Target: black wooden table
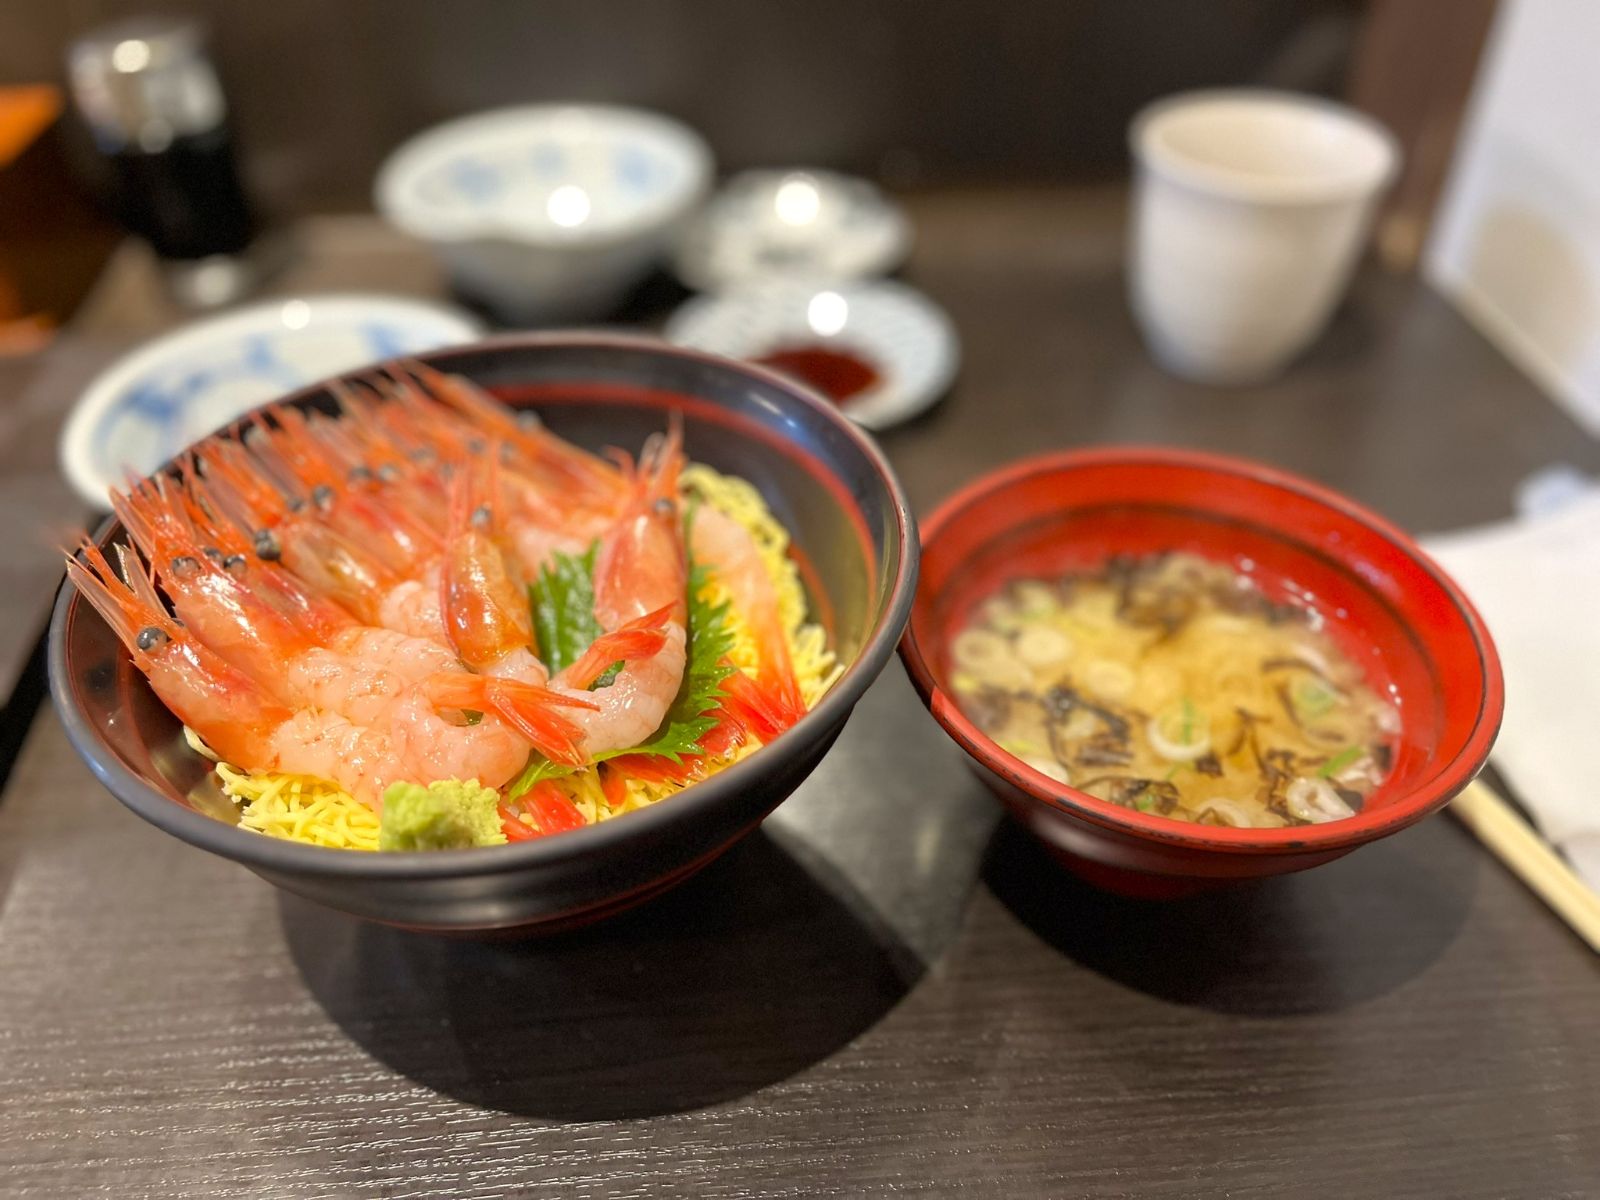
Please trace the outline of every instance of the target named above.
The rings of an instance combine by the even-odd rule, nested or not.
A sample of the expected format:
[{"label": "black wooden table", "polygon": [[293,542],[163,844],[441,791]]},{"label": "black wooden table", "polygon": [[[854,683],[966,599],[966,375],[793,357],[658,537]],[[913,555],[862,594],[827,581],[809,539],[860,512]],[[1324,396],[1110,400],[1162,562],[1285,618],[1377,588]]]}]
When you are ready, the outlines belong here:
[{"label": "black wooden table", "polygon": [[[0,805],[0,1194],[79,1196],[642,1196],[1073,1195],[1580,1196],[1600,1194],[1600,970],[1592,954],[1446,816],[1312,872],[1175,904],[1120,901],[1073,882],[1000,816],[891,665],[816,775],[756,835],[693,881],[647,908],[585,932],[521,944],[477,944],[398,933],[315,908],[139,823],[96,786],[46,709],[33,721]],[[1555,460],[1600,469],[1600,450],[1418,284],[1366,275],[1327,339],[1282,382],[1244,392],[1210,392],[1165,377],[1143,357],[1122,300],[1118,195],[1015,191],[927,196],[914,203],[920,242],[908,275],[948,307],[965,340],[962,377],[943,407],[882,439],[920,510],[984,468],[1045,447],[1135,438],[1214,447],[1267,458],[1336,485],[1422,531],[1504,516],[1515,481]],[[315,270],[353,287],[372,279],[333,248]],[[425,268],[393,246],[397,275]],[[108,292],[137,296],[137,271]]]}]

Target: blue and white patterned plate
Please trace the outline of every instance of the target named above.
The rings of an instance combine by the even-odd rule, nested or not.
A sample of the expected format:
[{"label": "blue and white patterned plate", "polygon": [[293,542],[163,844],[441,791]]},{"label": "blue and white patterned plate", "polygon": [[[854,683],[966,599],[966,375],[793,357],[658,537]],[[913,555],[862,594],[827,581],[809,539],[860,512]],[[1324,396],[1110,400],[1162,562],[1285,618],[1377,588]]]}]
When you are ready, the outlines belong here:
[{"label": "blue and white patterned plate", "polygon": [[665,336],[676,343],[734,358],[757,359],[781,349],[818,344],[849,352],[867,362],[879,375],[877,383],[847,401],[841,410],[863,427],[880,430],[904,421],[930,407],[951,385],[959,363],[959,339],[947,315],[926,296],[907,285],[891,282],[819,284],[781,281],[695,298],[676,311],[666,326]]},{"label": "blue and white patterned plate", "polygon": [[67,421],[60,444],[61,469],[84,501],[105,509],[108,487],[121,485],[129,468],[143,476],[193,442],[251,408],[326,377],[381,360],[472,340],[481,334],[481,325],[464,312],[418,300],[374,295],[323,295],[260,303],[183,327],[147,344],[115,363],[90,384]]}]

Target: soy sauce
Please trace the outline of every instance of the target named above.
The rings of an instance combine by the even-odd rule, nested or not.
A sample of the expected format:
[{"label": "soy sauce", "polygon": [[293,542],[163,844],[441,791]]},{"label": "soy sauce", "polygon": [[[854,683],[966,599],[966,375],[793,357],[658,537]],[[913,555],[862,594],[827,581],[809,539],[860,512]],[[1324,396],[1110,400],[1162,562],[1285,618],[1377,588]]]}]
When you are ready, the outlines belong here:
[{"label": "soy sauce", "polygon": [[151,153],[128,146],[106,156],[114,179],[114,197],[121,219],[131,230],[147,239],[161,258],[183,260],[243,252],[251,242],[257,229],[238,175],[232,143],[225,126],[201,132],[177,135],[165,149]]},{"label": "soy sauce", "polygon": [[881,378],[879,370],[856,354],[820,344],[785,345],[754,360],[759,364],[771,367],[809,386],[841,406],[878,384]]}]

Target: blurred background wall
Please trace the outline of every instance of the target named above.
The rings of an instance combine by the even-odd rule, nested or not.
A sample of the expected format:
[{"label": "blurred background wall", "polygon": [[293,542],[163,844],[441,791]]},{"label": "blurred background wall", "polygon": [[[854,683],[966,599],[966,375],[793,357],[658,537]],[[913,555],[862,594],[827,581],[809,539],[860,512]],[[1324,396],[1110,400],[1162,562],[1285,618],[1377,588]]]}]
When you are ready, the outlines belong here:
[{"label": "blurred background wall", "polygon": [[60,80],[63,50],[75,35],[106,21],[151,11],[199,16],[209,24],[253,191],[278,215],[368,207],[371,179],[384,153],[412,132],[448,116],[502,104],[555,98],[617,101],[660,108],[703,131],[725,169],[757,164],[825,164],[866,173],[898,188],[957,182],[1095,179],[1124,172],[1126,121],[1143,103],[1166,92],[1212,84],[1259,83],[1327,93],[1343,91],[1368,5],[1352,0],[467,0],[7,0],[0,7],[0,83]]}]

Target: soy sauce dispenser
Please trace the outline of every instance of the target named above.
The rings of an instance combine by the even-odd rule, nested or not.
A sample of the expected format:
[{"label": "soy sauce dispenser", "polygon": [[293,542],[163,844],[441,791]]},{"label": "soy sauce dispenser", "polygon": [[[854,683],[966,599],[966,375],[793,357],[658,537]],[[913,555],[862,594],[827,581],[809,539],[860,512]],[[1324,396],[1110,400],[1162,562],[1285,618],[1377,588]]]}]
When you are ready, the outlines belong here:
[{"label": "soy sauce dispenser", "polygon": [[148,241],[165,265],[168,282],[179,302],[201,307],[230,302],[252,286],[255,271],[246,253],[256,235],[256,223],[239,178],[224,96],[197,23],[174,18],[148,17],[122,21],[99,29],[72,43],[68,56],[72,92],[97,148],[105,160],[113,202],[125,226]]}]

